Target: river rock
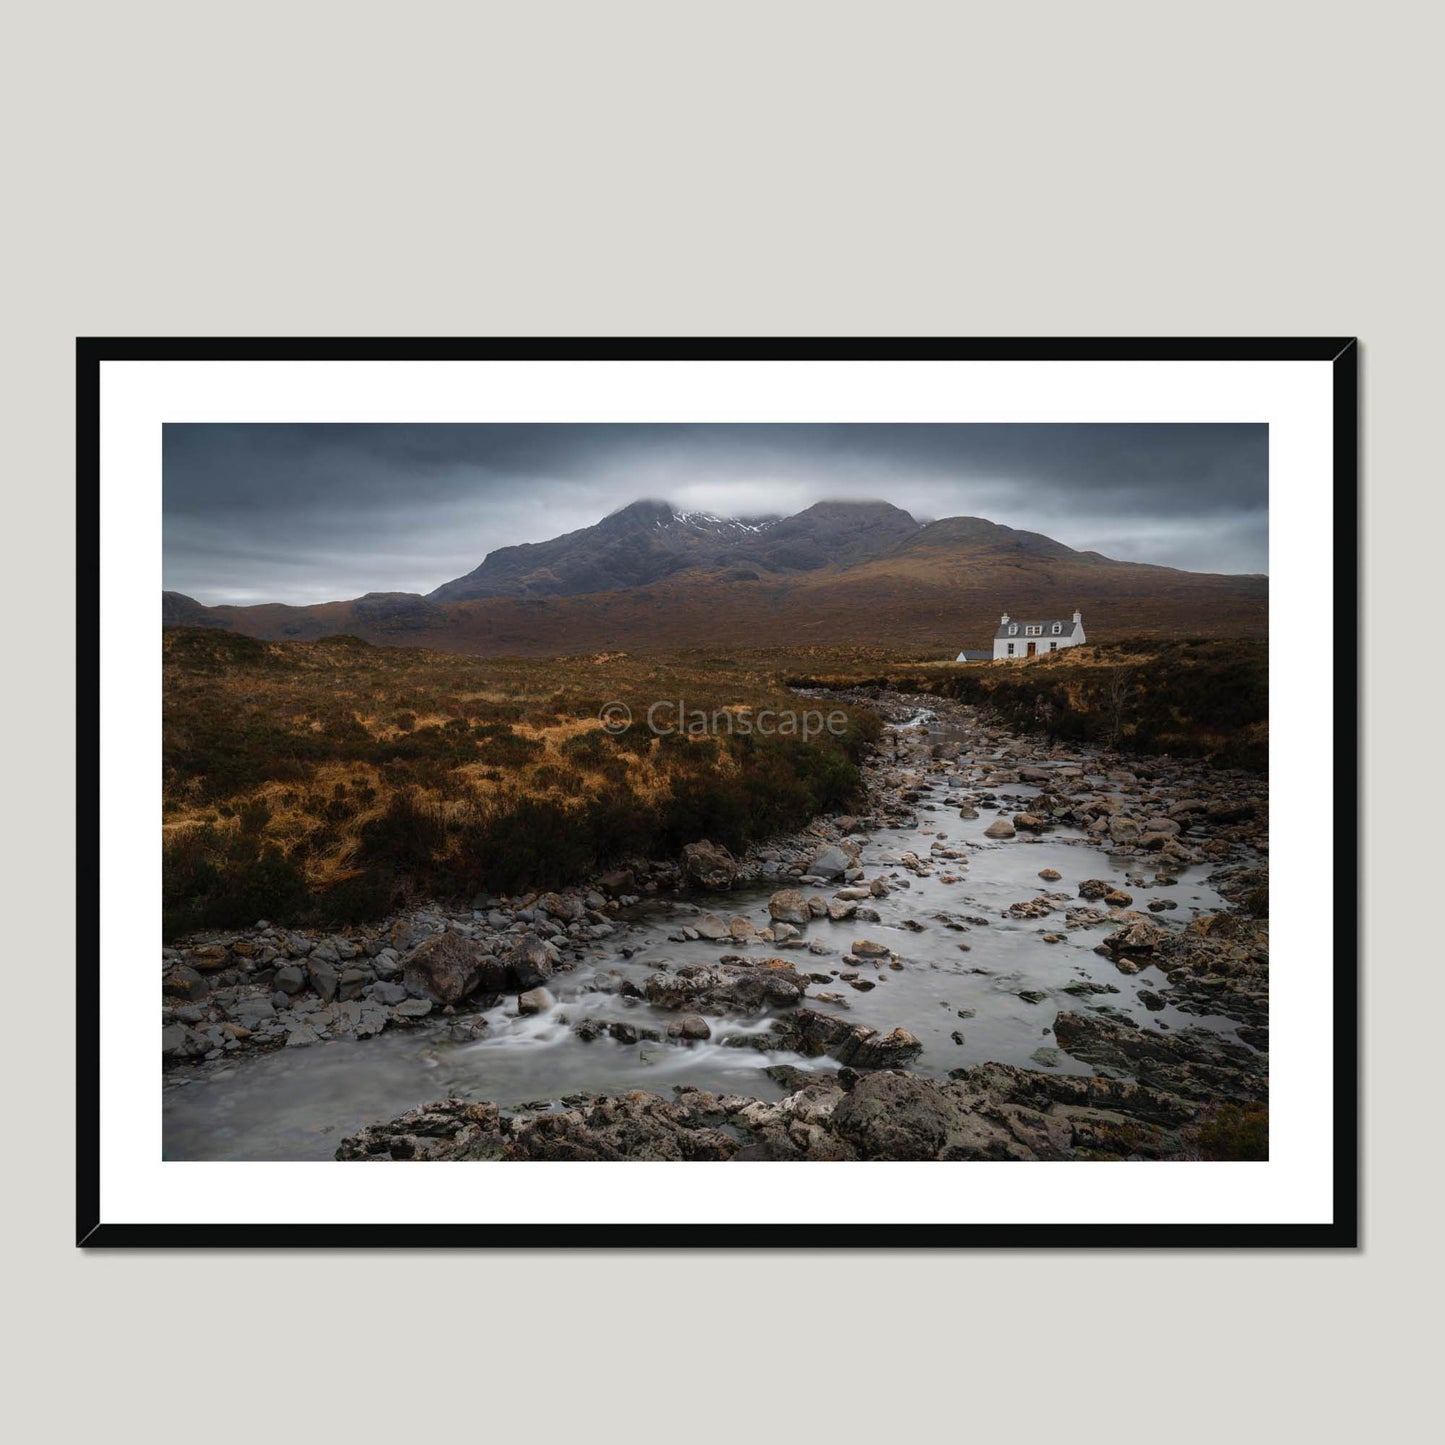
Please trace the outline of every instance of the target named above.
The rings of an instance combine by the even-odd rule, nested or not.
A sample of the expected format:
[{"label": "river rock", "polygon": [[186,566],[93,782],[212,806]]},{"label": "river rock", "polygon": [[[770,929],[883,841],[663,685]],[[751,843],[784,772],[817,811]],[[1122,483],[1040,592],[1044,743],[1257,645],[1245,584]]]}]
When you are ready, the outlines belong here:
[{"label": "river rock", "polygon": [[537,1015],[545,1012],[556,1004],[553,995],[545,988],[538,987],[524,992],[518,997],[518,1012],[520,1016]]},{"label": "river rock", "polygon": [[686,845],[682,851],[681,868],[684,879],[689,884],[712,891],[725,891],[731,889],[737,881],[740,869],[737,862],[725,847],[705,840]]},{"label": "river rock", "polygon": [[678,1037],[690,1041],[701,1041],[710,1038],[711,1030],[706,1020],[699,1015],[691,1014],[670,1024],[668,1030],[669,1037]]},{"label": "river rock", "polygon": [[164,970],[162,980],[163,995],[195,1002],[205,999],[210,990],[210,986],[200,973],[187,965],[178,964]]},{"label": "river rock", "polygon": [[793,924],[806,924],[813,916],[807,899],[801,891],[796,889],[785,889],[773,894],[769,901],[768,908],[769,915],[773,920]]},{"label": "river rock", "polygon": [[838,1050],[836,1056],[840,1063],[861,1070],[904,1068],[923,1051],[923,1045],[914,1035],[900,1027],[883,1036],[871,1028],[860,1026],[854,1030]]},{"label": "river rock", "polygon": [[307,961],[307,974],[311,987],[324,1002],[329,1002],[336,998],[338,987],[338,976],[336,968],[331,964],[318,959],[314,953]]},{"label": "river rock", "polygon": [[444,932],[429,938],[411,950],[402,961],[403,979],[409,992],[445,1003],[456,1003],[478,988],[480,966],[486,958],[476,941],[451,932]]},{"label": "river rock", "polygon": [[257,996],[240,998],[235,1005],[235,1017],[243,1024],[252,1028],[276,1017],[275,1007],[269,999]]},{"label": "river rock", "polygon": [[1129,955],[1156,952],[1169,936],[1165,931],[1141,918],[1116,931],[1104,940],[1104,946],[1112,955]]},{"label": "river rock", "polygon": [[1240,1102],[1264,1099],[1268,1086],[1268,1058],[1254,1050],[1203,1027],[1167,1032],[1136,1027],[1126,1013],[1111,1017],[1097,1011],[1087,1014],[1063,1012],[1053,1022],[1058,1044],[1068,1053],[1109,1076],[1134,1075],[1142,1086],[1210,1104],[1223,1100]]},{"label": "river rock", "polygon": [[945,1158],[1034,1158],[1003,1126],[969,1111],[967,1093],[962,1087],[919,1078],[905,1073],[880,1072],[865,1075],[839,1100],[829,1119],[830,1128],[859,1158],[902,1161]]},{"label": "river rock", "polygon": [[806,872],[817,878],[840,878],[855,866],[856,858],[850,856],[841,847],[830,845],[819,850],[809,861],[806,867]]},{"label": "river rock", "polygon": [[1105,880],[1097,879],[1089,879],[1080,883],[1078,890],[1078,895],[1083,898],[1091,900],[1099,900],[1105,898],[1112,890],[1112,885]]},{"label": "river rock", "polygon": [[553,955],[544,941],[533,932],[529,932],[499,960],[486,960],[481,969],[481,984],[488,991],[524,991],[536,988],[552,976],[555,970]]},{"label": "river rock", "polygon": [[204,1035],[182,1023],[174,1023],[162,1029],[161,1046],[163,1058],[179,1059],[204,1057],[213,1047],[211,1041]]},{"label": "river rock", "polygon": [[224,945],[218,943],[203,945],[189,950],[186,956],[186,961],[189,966],[201,972],[212,972],[225,968],[231,961],[231,951]]},{"label": "river rock", "polygon": [[301,968],[295,965],[287,965],[277,970],[273,980],[275,988],[288,996],[300,993],[305,985],[305,977]]},{"label": "river rock", "polygon": [[1009,839],[1016,836],[1016,830],[1014,824],[1003,818],[998,818],[985,831],[985,836],[994,839]]},{"label": "river rock", "polygon": [[730,935],[727,923],[717,915],[713,913],[707,913],[700,916],[694,925],[697,933],[701,938],[712,941],[719,941],[725,939]]},{"label": "river rock", "polygon": [[853,942],[851,946],[852,954],[860,958],[878,958],[887,957],[891,951],[886,945],[869,939],[860,939]]},{"label": "river rock", "polygon": [[337,996],[343,1001],[359,999],[366,988],[375,982],[375,971],[367,964],[357,964],[347,965],[340,973],[337,985]]},{"label": "river rock", "polygon": [[655,1006],[669,1010],[697,1012],[704,1010],[755,1013],[768,1006],[795,1004],[803,997],[807,984],[784,960],[767,960],[756,964],[747,962],[685,965],[672,972],[660,972],[648,976],[642,986],[643,996]]}]

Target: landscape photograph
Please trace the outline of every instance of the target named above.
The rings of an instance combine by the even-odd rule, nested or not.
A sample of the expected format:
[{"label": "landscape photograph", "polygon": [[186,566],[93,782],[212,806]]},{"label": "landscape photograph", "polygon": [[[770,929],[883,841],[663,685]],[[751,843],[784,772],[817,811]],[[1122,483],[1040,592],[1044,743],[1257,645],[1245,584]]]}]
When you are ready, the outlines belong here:
[{"label": "landscape photograph", "polygon": [[1269,1159],[1269,429],[1265,424],[186,423],[163,427],[161,1070],[163,1158],[178,1161],[1239,1162]]}]

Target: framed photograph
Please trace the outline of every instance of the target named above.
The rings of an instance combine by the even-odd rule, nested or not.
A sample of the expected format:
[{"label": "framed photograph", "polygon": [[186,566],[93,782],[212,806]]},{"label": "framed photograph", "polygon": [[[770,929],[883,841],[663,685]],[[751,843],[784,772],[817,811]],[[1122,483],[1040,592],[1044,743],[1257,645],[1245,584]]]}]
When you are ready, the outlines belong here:
[{"label": "framed photograph", "polygon": [[77,344],[80,671],[77,1243],[105,1246],[1350,1247],[1357,1245],[1357,346],[1351,339],[673,340],[85,339]]}]

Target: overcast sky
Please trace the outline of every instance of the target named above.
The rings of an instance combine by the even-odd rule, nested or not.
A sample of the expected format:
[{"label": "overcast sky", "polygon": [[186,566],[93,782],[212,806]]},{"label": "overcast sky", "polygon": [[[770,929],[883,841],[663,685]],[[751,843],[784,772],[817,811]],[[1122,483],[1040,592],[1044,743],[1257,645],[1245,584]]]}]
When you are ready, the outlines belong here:
[{"label": "overcast sky", "polygon": [[724,515],[791,514],[823,499],[884,497],[924,521],[967,514],[1044,533],[1075,548],[1198,571],[1267,572],[1267,428],[1263,425],[166,425],[164,429],[164,586],[208,603],[314,602],[355,597],[367,591],[428,591],[473,569],[491,550],[579,529],[636,499],[655,498]]}]

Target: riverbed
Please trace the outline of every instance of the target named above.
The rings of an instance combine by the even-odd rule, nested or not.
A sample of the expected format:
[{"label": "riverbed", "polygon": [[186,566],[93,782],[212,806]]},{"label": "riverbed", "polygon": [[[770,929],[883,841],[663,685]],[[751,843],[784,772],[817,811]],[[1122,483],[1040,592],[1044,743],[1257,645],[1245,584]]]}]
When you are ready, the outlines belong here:
[{"label": "riverbed", "polygon": [[[1107,928],[1065,928],[1061,911],[1045,918],[1012,917],[1010,907],[1045,893],[1077,899],[1080,882],[1100,878],[1129,893],[1137,910],[1160,898],[1176,906],[1148,917],[1167,930],[1226,907],[1201,864],[1159,873],[1140,855],[1118,856],[1079,829],[1059,825],[1041,837],[987,838],[994,820],[1025,811],[1041,786],[1015,782],[997,786],[974,817],[961,816],[960,800],[979,790],[943,768],[923,773],[910,784],[911,819],[859,834],[862,876],[886,882],[887,894],[864,900],[878,920],[816,918],[804,927],[804,948],[683,938],[704,912],[766,928],[773,886],[713,895],[658,896],[623,910],[615,934],[593,946],[577,967],[548,981],[555,1003],[539,1014],[520,1017],[515,996],[490,1009],[480,1039],[457,1043],[446,1020],[431,1019],[369,1039],[339,1041],[170,1070],[164,1088],[164,1157],[179,1160],[328,1160],[345,1134],[441,1097],[488,1099],[510,1108],[582,1094],[642,1088],[665,1093],[679,1083],[771,1100],[784,1092],[766,1070],[782,1063],[806,1070],[836,1069],[834,1061],[754,1046],[771,1031],[772,1017],[706,1016],[710,1038],[686,1042],[665,1037],[672,1016],[620,991],[671,964],[714,963],[725,953],[756,959],[783,955],[799,972],[811,974],[807,1005],[885,1031],[901,1026],[924,1046],[912,1069],[933,1076],[988,1061],[1083,1074],[1093,1071],[1053,1046],[1052,1022],[1060,1010],[1107,1006],[1154,1030],[1199,1026],[1234,1036],[1233,1020],[1181,1013],[1159,995],[1166,981],[1152,964],[1128,974],[1096,950]],[[843,960],[856,939],[884,943],[899,963],[859,969]],[[606,1034],[586,1042],[574,1030],[586,1018],[662,1035],[629,1043]],[[895,741],[922,724],[933,743],[950,733],[922,714],[895,731]],[[802,887],[832,899],[838,884]]]}]

